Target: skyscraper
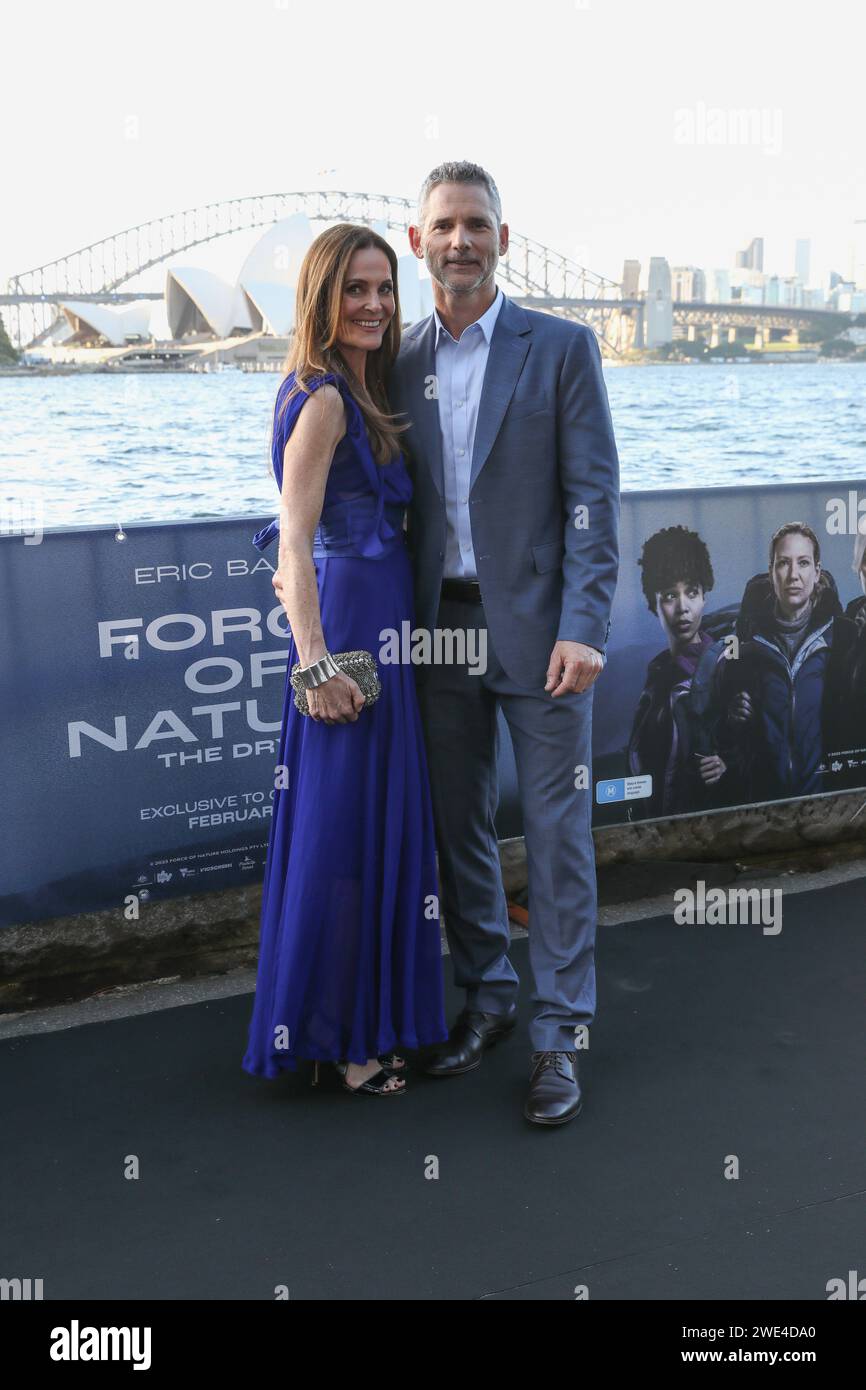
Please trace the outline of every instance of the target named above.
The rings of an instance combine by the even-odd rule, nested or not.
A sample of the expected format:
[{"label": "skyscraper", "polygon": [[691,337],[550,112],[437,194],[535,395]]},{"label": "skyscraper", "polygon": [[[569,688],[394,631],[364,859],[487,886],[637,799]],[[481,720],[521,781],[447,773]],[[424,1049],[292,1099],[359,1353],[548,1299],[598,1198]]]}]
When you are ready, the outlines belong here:
[{"label": "skyscraper", "polygon": [[645,313],[645,344],[648,349],[663,343],[671,342],[673,338],[673,321],[671,287],[671,274],[669,264],[665,257],[651,257],[649,265],[648,282],[644,309]]},{"label": "skyscraper", "polygon": [[809,239],[797,239],[795,243],[795,263],[794,267],[795,275],[803,286],[808,286],[810,277],[810,262],[811,244]]},{"label": "skyscraper", "polygon": [[674,301],[689,302],[702,302],[706,300],[706,276],[702,269],[692,266],[671,267],[672,287],[672,296]]},{"label": "skyscraper", "polygon": [[623,264],[622,295],[623,299],[631,299],[636,298],[639,290],[640,268],[640,261],[633,259],[626,259]]},{"label": "skyscraper", "polygon": [[709,272],[709,280],[707,290],[707,297],[710,303],[726,303],[731,302],[731,276],[729,271],[725,269],[717,269]]},{"label": "skyscraper", "polygon": [[753,270],[763,271],[763,257],[764,245],[762,237],[753,238],[746,250],[736,252],[736,267]]}]

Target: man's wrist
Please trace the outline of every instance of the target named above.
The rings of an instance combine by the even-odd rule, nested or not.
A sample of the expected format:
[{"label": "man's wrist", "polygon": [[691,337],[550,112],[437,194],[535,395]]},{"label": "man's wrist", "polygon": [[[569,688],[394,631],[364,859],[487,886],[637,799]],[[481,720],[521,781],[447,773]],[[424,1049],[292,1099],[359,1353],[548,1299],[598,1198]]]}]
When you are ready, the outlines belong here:
[{"label": "man's wrist", "polygon": [[585,638],[557,636],[556,642],[578,644],[586,646],[598,651],[604,655],[605,649],[596,645],[595,643],[587,641]]},{"label": "man's wrist", "polygon": [[[567,619],[564,616],[555,640],[560,641],[578,642],[584,645],[591,646],[604,654],[606,650],[606,644],[611,628],[611,622],[607,620],[602,631],[602,626],[596,618],[578,614]],[[574,625],[580,625],[584,629],[582,633],[577,633]],[[592,639],[586,634],[592,632]]]}]

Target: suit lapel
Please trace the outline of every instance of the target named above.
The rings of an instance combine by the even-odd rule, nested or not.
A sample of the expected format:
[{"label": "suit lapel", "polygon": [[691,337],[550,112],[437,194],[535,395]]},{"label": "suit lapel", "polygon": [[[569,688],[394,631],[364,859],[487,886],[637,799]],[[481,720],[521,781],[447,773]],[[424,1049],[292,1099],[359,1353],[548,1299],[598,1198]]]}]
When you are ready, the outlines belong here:
[{"label": "suit lapel", "polygon": [[[488,458],[514,390],[528,351],[531,328],[525,313],[506,296],[494,326],[480,399],[474,440],[470,484],[471,489]],[[439,495],[444,499],[444,472],[438,400],[429,394],[430,383],[435,379],[435,321],[432,314],[415,330],[406,335],[404,379],[408,414],[418,437],[422,458],[430,470]]]},{"label": "suit lapel", "polygon": [[529,325],[523,312],[506,297],[494,326],[480,399],[474,439],[470,483],[470,490],[488,458],[514,390],[529,348]]},{"label": "suit lapel", "polygon": [[435,321],[431,315],[413,337],[408,337],[406,353],[410,356],[404,375],[408,414],[419,440],[422,462],[429,467],[439,495],[444,501],[444,474],[441,433],[437,397],[430,392],[435,374]]}]

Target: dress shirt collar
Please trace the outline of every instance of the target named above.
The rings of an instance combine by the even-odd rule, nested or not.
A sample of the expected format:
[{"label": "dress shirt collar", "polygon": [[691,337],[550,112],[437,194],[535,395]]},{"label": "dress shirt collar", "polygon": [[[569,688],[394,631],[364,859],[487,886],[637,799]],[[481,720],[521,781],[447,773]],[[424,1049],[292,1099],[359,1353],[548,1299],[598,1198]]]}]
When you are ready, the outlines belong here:
[{"label": "dress shirt collar", "polygon": [[[466,331],[478,325],[483,333],[489,346],[497,318],[504,302],[504,296],[501,290],[497,285],[494,299],[488,308],[475,324],[468,325]],[[438,347],[440,339],[442,333],[450,334],[441,320],[435,307],[433,313],[435,325],[435,346]]]}]

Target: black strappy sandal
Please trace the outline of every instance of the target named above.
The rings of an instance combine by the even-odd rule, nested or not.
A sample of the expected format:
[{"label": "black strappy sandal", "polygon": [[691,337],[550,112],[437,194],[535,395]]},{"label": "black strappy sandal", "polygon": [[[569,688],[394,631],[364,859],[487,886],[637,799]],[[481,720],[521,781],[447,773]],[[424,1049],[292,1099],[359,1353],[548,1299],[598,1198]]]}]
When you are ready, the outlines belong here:
[{"label": "black strappy sandal", "polygon": [[382,1068],[357,1086],[351,1086],[347,1080],[348,1064],[340,1062],[334,1065],[343,1082],[343,1088],[353,1094],[364,1093],[388,1097],[405,1094],[405,1080],[402,1086],[394,1087],[389,1084],[394,1079],[399,1079],[393,1072],[389,1072]]},{"label": "black strappy sandal", "polygon": [[405,1076],[408,1072],[408,1064],[405,1058],[394,1052],[384,1054],[380,1054],[377,1059],[384,1071],[396,1076]]}]

